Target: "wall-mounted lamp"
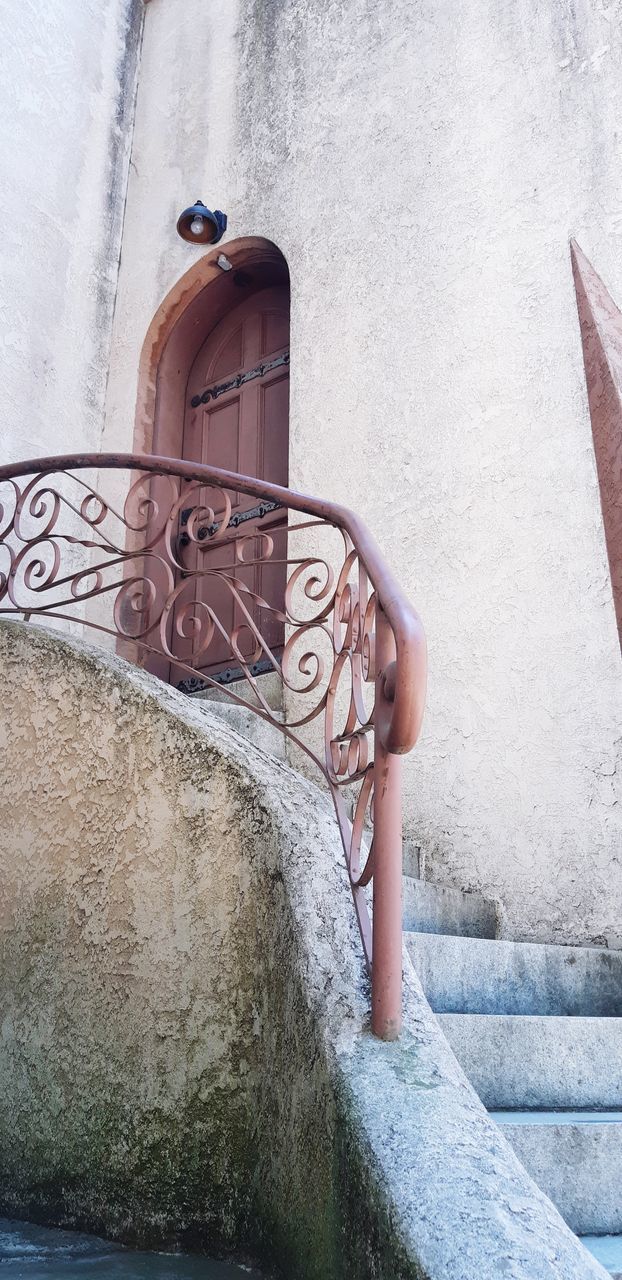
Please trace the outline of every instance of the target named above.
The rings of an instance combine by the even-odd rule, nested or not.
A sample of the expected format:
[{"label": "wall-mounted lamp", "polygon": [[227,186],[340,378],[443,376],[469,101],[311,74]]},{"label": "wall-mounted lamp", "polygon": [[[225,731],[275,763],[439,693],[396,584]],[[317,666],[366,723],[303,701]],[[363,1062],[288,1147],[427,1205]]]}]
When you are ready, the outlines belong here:
[{"label": "wall-mounted lamp", "polygon": [[221,239],[227,226],[227,215],[218,210],[212,211],[205,206],[201,200],[197,200],[194,205],[184,210],[179,217],[177,223],[177,231],[181,238],[191,243],[204,244],[215,244]]}]

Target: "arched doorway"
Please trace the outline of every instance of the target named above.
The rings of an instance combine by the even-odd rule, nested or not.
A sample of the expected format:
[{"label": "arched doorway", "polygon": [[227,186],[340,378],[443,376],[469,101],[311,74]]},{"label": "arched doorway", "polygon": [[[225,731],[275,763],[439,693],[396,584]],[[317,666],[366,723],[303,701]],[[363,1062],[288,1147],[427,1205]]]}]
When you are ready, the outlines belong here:
[{"label": "arched doorway", "polygon": [[[286,262],[278,250],[264,240],[235,241],[201,260],[170,293],[151,324],[143,354],[135,439],[135,451],[199,462],[284,485],[289,481],[289,282]],[[201,571],[197,598],[214,610],[227,636],[236,631],[241,653],[250,660],[255,641],[218,571],[232,556],[231,547],[209,545],[209,535],[202,546],[187,546],[179,556],[188,572]],[[285,587],[286,519],[281,509],[261,514],[261,534],[270,533],[276,549],[272,562],[239,565],[235,573],[253,595],[280,609]],[[194,660],[191,639],[171,642],[172,652],[207,677],[226,683],[243,675],[230,645],[219,632],[199,662]],[[256,526],[252,501],[232,494],[231,535],[248,538]],[[283,625],[268,611],[253,604],[251,612],[272,652],[278,656],[284,640]],[[153,671],[174,683],[186,683],[187,671],[157,659],[149,664]],[[217,522],[224,506],[220,490],[201,491],[200,503],[213,508]],[[181,511],[179,537],[183,549],[185,524],[193,516],[191,507]],[[252,561],[252,544],[246,542],[244,559]]]}]

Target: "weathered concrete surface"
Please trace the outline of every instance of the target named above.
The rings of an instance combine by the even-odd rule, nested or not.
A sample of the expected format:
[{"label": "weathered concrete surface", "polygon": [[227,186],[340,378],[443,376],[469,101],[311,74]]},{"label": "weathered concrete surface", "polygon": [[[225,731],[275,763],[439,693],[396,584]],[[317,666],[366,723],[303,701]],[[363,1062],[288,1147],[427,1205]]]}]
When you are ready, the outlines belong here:
[{"label": "weathered concrete surface", "polygon": [[[241,682],[236,682],[231,686],[222,686],[208,687],[190,696],[197,701],[205,701],[227,706],[232,706],[227,688],[239,692],[243,691],[244,700],[254,706],[260,706],[260,699],[245,679]],[[283,682],[279,675],[272,672],[255,677],[257,687],[263,699],[272,710],[277,711],[283,710]]]},{"label": "weathered concrete surface", "polygon": [[405,1030],[400,1043],[384,1046],[367,1031],[368,995],[334,821],[321,794],[282,763],[251,748],[208,711],[118,660],[62,641],[40,628],[3,624],[0,628],[1,861],[0,940],[0,1199],[7,1208],[130,1238],[199,1240],[212,1248],[247,1247],[277,1259],[290,1279],[495,1280],[584,1280],[605,1276],[535,1187],[470,1087],[432,1016],[406,955]]},{"label": "weathered concrete surface", "polygon": [[[221,716],[227,725],[263,751],[268,752],[280,759],[285,759],[286,751],[285,747],[286,741],[284,734],[275,726],[254,712],[232,702],[216,700],[205,703],[203,699],[196,697],[197,705],[208,705],[211,715]],[[282,713],[272,712],[277,718]]]},{"label": "weathered concrete surface", "polygon": [[622,1018],[486,1015],[480,1014],[438,1014],[440,1025],[462,1067],[478,1095],[487,1107],[506,1108],[541,1108],[622,1107]]},{"label": "weathered concrete surface", "polygon": [[582,1240],[585,1246],[594,1254],[610,1273],[613,1280],[622,1280],[622,1236],[585,1236]]},{"label": "weathered concrete surface", "polygon": [[573,232],[618,301],[622,302],[620,117],[622,110],[622,31],[617,6],[597,0],[519,0],[515,3],[421,0],[186,0],[148,4],[108,400],[106,440],[111,449],[131,446],[141,344],[158,306],[201,252],[180,241],[174,227],[178,211],[198,194],[229,212],[229,238],[262,234],[284,250],[292,280],[290,474],[292,486],[345,502],[364,514],[425,621],[431,655],[429,697],[421,748],[405,762],[406,832],[420,848],[424,878],[502,899],[506,908],[505,936],[619,943],[622,916],[620,749],[622,677],[567,240]]},{"label": "weathered concrete surface", "polygon": [[428,933],[495,938],[498,926],[498,914],[495,904],[477,894],[465,893],[457,889],[428,882],[405,875],[403,881],[403,926],[405,930]]},{"label": "weathered concrete surface", "polygon": [[622,952],[601,948],[560,946],[552,944],[535,944],[473,938],[448,937],[410,932],[406,934],[406,944],[431,1007],[438,1013],[461,1013],[582,1016],[622,1016]]},{"label": "weathered concrete surface", "polygon": [[143,5],[139,0],[60,0],[45,6],[33,0],[8,1],[0,6],[0,111],[3,123],[0,146],[0,353],[3,373],[0,383],[0,460],[4,462],[71,450],[96,450],[100,445],[130,152]]},{"label": "weathered concrete surface", "polygon": [[549,1196],[573,1230],[581,1234],[605,1234],[622,1232],[622,1186],[620,1175],[622,1160],[622,1115],[620,1111],[605,1113],[592,1112],[524,1113],[508,1111],[492,1113],[513,1145],[525,1167],[543,1191]]},{"label": "weathered concrete surface", "polygon": [[605,950],[409,934],[405,935],[408,948],[443,1032],[474,1088],[516,1150],[529,1173],[578,1234],[622,1231],[622,1189],[620,1178],[622,1147],[622,1017],[612,1015],[621,1013],[622,955]]}]

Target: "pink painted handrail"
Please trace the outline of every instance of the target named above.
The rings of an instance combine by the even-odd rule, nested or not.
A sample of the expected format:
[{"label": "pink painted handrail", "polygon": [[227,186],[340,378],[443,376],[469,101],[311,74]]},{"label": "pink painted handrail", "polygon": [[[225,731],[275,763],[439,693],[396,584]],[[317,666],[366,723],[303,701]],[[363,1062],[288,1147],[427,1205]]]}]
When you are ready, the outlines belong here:
[{"label": "pink painted handrail", "polygon": [[[426,649],[422,625],[364,523],[350,509],[250,477],[181,460],[133,454],[71,454],[0,466],[0,610],[0,614],[71,619],[130,643],[141,661],[170,662],[176,671],[212,686],[218,682],[209,671],[210,644],[226,644],[240,676],[253,689],[254,702],[247,702],[228,685],[228,696],[274,724],[310,756],[323,774],[333,797],[372,987],[372,1031],[384,1039],[394,1039],[401,1029],[401,907],[402,843],[399,757],[413,747],[419,735],[425,701]],[[297,706],[304,694],[309,709],[282,724],[266,701],[255,669],[276,671]],[[110,471],[128,472],[129,488],[120,510],[97,490]],[[260,575],[267,566],[283,576],[283,599],[276,600],[247,582],[248,571]],[[344,558],[336,570],[314,544],[325,530],[338,530]],[[242,621],[228,628],[209,588],[214,585]],[[324,723],[324,753],[319,755],[305,728],[318,718]],[[76,612],[98,596],[110,602],[112,617]],[[265,637],[266,624],[282,631],[280,649]],[[257,506],[239,512],[241,495],[261,500]],[[208,555],[215,546],[232,560],[224,565]],[[373,880],[373,912],[370,920],[365,889]],[[205,495],[221,490],[218,515]],[[97,471],[97,489],[78,473]],[[371,707],[365,701],[366,686],[374,693]],[[77,553],[89,558],[76,566]],[[302,554],[294,554],[302,535]]]}]

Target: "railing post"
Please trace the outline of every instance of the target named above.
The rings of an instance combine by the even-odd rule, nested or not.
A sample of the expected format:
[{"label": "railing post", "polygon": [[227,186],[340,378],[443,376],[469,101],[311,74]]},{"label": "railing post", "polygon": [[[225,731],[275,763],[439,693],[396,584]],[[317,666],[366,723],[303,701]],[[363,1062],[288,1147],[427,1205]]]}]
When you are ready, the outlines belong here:
[{"label": "railing post", "polygon": [[[374,838],[372,965],[372,1032],[384,1040],[394,1040],[400,1035],[402,1015],[402,843],[401,758],[391,754],[382,746],[376,725],[374,752]],[[378,608],[376,622],[376,711],[385,698],[384,675],[387,667],[395,658],[395,644],[391,628],[382,609]]]}]

